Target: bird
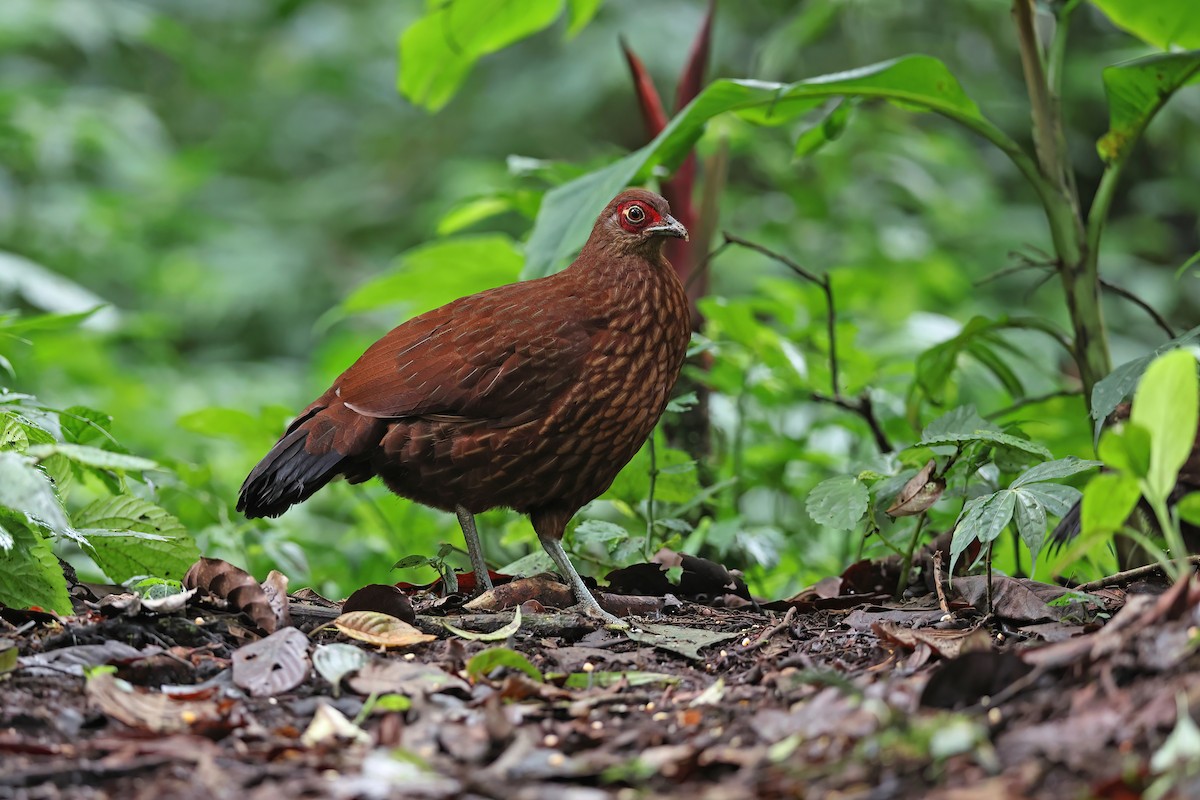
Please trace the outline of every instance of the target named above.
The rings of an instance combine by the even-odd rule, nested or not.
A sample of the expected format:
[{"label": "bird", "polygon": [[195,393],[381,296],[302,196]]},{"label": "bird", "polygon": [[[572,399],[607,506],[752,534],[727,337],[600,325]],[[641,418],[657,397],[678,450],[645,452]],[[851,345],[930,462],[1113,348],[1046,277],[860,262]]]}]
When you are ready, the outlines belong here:
[{"label": "bird", "polygon": [[357,484],[378,476],[393,494],[457,515],[479,592],[492,588],[474,515],[503,506],[529,516],[540,543],[571,588],[579,611],[606,624],[627,625],[601,608],[566,555],[561,542],[568,522],[585,505],[603,493],[646,441],[667,405],[691,339],[690,310],[684,289],[662,250],[667,239],[689,237],[662,197],[645,189],[626,189],[605,206],[577,258],[564,271],[466,296],[406,321],[372,344],[322,395],[299,413],[242,484],[236,508],[250,518],[277,517],[339,476]]}]

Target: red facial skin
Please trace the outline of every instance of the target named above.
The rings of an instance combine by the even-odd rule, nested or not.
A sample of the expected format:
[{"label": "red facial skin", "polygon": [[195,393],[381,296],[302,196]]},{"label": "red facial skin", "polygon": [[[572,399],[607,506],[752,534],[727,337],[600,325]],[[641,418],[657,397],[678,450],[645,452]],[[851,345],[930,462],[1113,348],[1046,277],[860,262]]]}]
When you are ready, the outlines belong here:
[{"label": "red facial skin", "polygon": [[[661,223],[662,219],[658,212],[646,204],[635,200],[621,204],[618,208],[618,220],[623,229],[631,233],[640,233],[647,227]],[[639,219],[637,209],[642,213]]]}]

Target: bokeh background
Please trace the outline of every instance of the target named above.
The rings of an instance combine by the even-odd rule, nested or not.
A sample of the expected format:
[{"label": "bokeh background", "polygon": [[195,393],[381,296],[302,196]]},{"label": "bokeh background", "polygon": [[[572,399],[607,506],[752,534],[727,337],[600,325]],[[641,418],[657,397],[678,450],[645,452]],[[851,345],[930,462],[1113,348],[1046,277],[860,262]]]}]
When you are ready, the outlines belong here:
[{"label": "bokeh background", "polygon": [[[462,540],[452,517],[398,501],[377,485],[331,488],[278,521],[248,523],[233,511],[237,487],[288,420],[377,337],[413,312],[518,277],[522,245],[546,188],[645,143],[646,137],[618,40],[625,37],[669,97],[706,8],[700,0],[607,0],[587,28],[568,38],[565,21],[479,62],[455,97],[436,115],[410,104],[396,90],[397,37],[424,9],[416,0],[5,0],[0,5],[0,307],[57,311],[109,305],[80,329],[44,332],[0,345],[12,369],[0,382],[58,407],[82,404],[113,414],[113,433],[127,447],[175,470],[154,492],[197,538],[203,552],[242,563],[260,576],[272,566],[337,597],[370,580],[429,579],[431,569],[390,571],[396,559]],[[804,159],[792,155],[797,125],[763,129],[732,117],[716,118],[697,147],[702,159],[727,148],[729,173],[718,196],[720,228],[776,248],[812,270],[832,272],[840,306],[847,391],[871,387],[889,433],[900,442],[917,436],[905,409],[916,355],[976,315],[1033,314],[1065,321],[1060,286],[1035,269],[979,281],[1050,249],[1044,219],[1031,190],[998,152],[945,120],[882,104],[862,108],[840,138]],[[804,496],[820,479],[871,463],[871,440],[860,420],[807,399],[827,386],[822,297],[774,263],[747,251],[729,250],[712,264],[709,327],[714,442],[705,480],[723,483],[679,530],[680,544],[746,570],[756,592],[778,597],[839,569],[858,555],[860,544],[844,532],[819,528],[804,511]],[[717,3],[710,77],[795,80],[921,51],[942,58],[993,121],[1024,144],[1029,142],[1029,112],[1007,3],[1002,0],[765,0]],[[1193,273],[1175,274],[1200,247],[1200,91],[1189,89],[1169,103],[1137,149],[1116,201],[1101,260],[1104,277],[1139,294],[1180,331],[1196,324],[1200,287]],[[1151,50],[1084,6],[1072,29],[1064,111],[1083,198],[1090,198],[1102,167],[1094,143],[1108,127],[1101,68]],[[1059,455],[1090,453],[1090,431],[1081,400],[1068,396],[1008,415]],[[1013,333],[1011,358],[1033,396],[1071,385],[1068,363],[1036,334]],[[1112,298],[1105,305],[1116,364],[1143,353],[1167,338],[1140,308]],[[537,549],[525,520],[496,511],[482,519],[490,557],[499,566]],[[590,514],[636,530],[646,485],[644,456]],[[1013,402],[986,371],[964,362],[945,403],[972,401],[986,414]],[[658,488],[665,503],[698,496],[700,473],[683,463]],[[383,273],[395,277],[381,301],[354,291]],[[469,213],[486,201],[504,210],[477,221]],[[417,249],[447,239],[467,247]]]}]

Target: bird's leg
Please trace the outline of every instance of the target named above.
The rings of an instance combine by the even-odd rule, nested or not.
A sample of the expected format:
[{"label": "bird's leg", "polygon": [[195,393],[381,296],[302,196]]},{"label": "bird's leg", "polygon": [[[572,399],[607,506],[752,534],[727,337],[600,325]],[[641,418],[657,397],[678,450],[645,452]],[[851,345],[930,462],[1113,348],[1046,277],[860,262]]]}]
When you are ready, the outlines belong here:
[{"label": "bird's leg", "polygon": [[561,575],[566,578],[578,603],[578,607],[587,616],[602,620],[607,624],[625,629],[629,628],[629,624],[609,613],[601,607],[573,566],[563,548],[560,538],[539,533],[539,539],[544,549],[554,562]]},{"label": "bird's leg", "polygon": [[476,592],[490,591],[493,587],[485,559],[483,547],[476,528],[473,514],[461,505],[456,507],[456,514],[466,542],[468,553],[476,580]]}]

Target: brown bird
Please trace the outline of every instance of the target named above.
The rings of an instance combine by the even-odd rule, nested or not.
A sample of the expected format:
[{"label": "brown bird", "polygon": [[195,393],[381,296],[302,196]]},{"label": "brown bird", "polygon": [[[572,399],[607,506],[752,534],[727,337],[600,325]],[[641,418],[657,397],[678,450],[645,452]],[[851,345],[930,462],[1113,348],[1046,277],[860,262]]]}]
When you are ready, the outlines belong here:
[{"label": "brown bird", "polygon": [[396,494],[458,515],[479,588],[492,588],[473,514],[506,506],[528,515],[541,543],[587,614],[618,622],[596,603],[560,544],[567,523],[577,511],[606,490],[648,437],[668,402],[690,339],[689,301],[662,249],[667,237],[687,238],[687,230],[670,215],[667,201],[652,192],[633,189],[621,193],[603,210],[578,258],[564,271],[544,278],[504,286],[465,297],[403,323],[370,347],[326,392],[302,412],[242,484],[237,508],[249,517],[276,517],[339,475],[356,484],[377,475]]}]

